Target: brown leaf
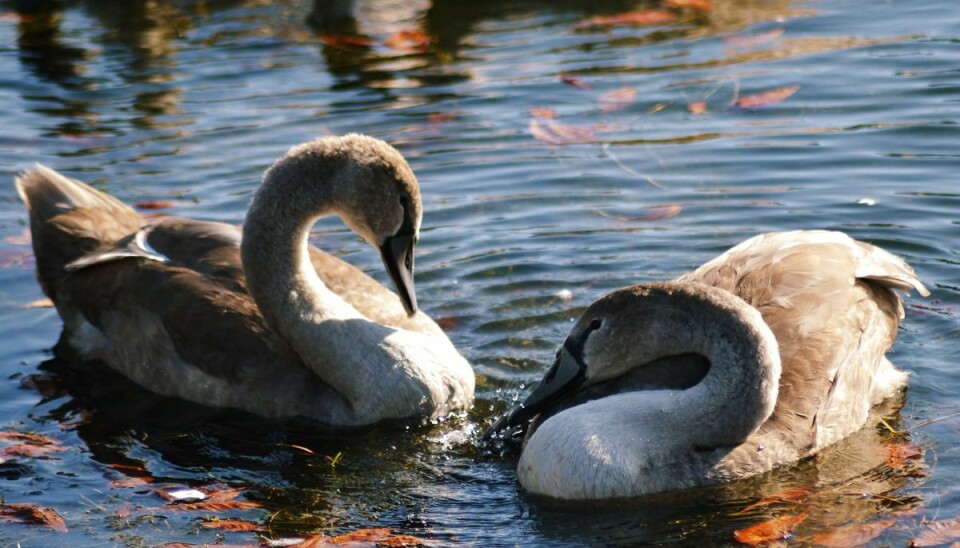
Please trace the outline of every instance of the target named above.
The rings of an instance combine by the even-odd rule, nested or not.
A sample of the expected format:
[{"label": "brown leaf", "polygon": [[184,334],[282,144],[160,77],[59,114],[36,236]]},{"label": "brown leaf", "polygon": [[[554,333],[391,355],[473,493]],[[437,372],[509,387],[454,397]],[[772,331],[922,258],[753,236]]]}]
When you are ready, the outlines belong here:
[{"label": "brown leaf", "polygon": [[626,108],[635,100],[637,93],[635,88],[627,86],[608,92],[602,94],[599,98],[600,109],[604,112],[613,112],[622,110]]},{"label": "brown leaf", "polygon": [[537,118],[546,118],[553,119],[557,117],[557,114],[555,110],[551,108],[541,107],[529,107],[528,111],[532,117]]},{"label": "brown leaf", "polygon": [[0,448],[0,457],[36,457],[52,453],[67,451],[70,448],[58,445],[39,445],[31,443],[22,443]]},{"label": "brown leaf", "polygon": [[241,532],[250,531],[264,531],[265,527],[263,525],[244,520],[236,519],[224,519],[215,518],[201,522],[201,526],[208,528],[227,531]]},{"label": "brown leaf", "polygon": [[707,103],[704,101],[694,101],[687,104],[687,110],[691,113],[697,115],[703,114],[707,112]]},{"label": "brown leaf", "polygon": [[923,455],[923,449],[916,445],[905,443],[893,443],[885,446],[886,453],[885,460],[886,464],[892,469],[897,470],[902,469],[905,465],[907,460],[913,460],[922,459]]},{"label": "brown leaf", "polygon": [[432,113],[428,114],[427,119],[429,123],[434,124],[438,124],[453,121],[457,119],[458,114],[455,110],[454,112],[440,112]]},{"label": "brown leaf", "polygon": [[773,504],[798,501],[813,493],[815,489],[808,487],[801,487],[784,490],[765,497],[735,513],[737,515],[747,513],[758,508],[769,506]]},{"label": "brown leaf", "polygon": [[174,504],[167,505],[167,508],[174,510],[212,512],[224,512],[234,510],[245,510],[262,507],[260,503],[253,501],[226,501],[222,502],[210,501]]},{"label": "brown leaf", "polygon": [[585,143],[592,142],[596,137],[595,133],[592,129],[564,124],[551,120],[546,120],[534,119],[530,121],[529,130],[533,137],[542,142],[554,145],[559,145]]},{"label": "brown leaf", "polygon": [[385,41],[385,45],[393,49],[420,51],[426,51],[430,45],[430,37],[424,33],[418,30],[401,30],[389,36]]},{"label": "brown leaf", "polygon": [[713,10],[712,0],[666,0],[663,6],[676,9],[687,9],[697,11],[708,12]]},{"label": "brown leaf", "polygon": [[63,518],[54,509],[41,507],[27,503],[18,504],[14,503],[0,503],[0,519],[11,522],[16,522],[34,524],[46,526],[60,532],[67,532],[67,528]]},{"label": "brown leaf", "polygon": [[947,520],[935,521],[926,524],[925,529],[911,541],[910,547],[920,547],[939,546],[960,538],[960,517]]},{"label": "brown leaf", "polygon": [[788,98],[798,91],[799,85],[778,88],[756,94],[744,96],[738,99],[735,104],[740,108],[751,109],[767,106],[781,102]]},{"label": "brown leaf", "polygon": [[395,535],[387,538],[381,541],[376,542],[377,546],[394,547],[419,546],[428,544],[425,540],[409,535]]},{"label": "brown leaf", "polygon": [[324,35],[319,37],[319,40],[325,45],[342,49],[356,49],[367,48],[373,45],[374,41],[369,38],[361,36],[337,35]]},{"label": "brown leaf", "polygon": [[387,528],[366,528],[328,538],[325,542],[329,544],[345,544],[353,542],[378,542],[384,540],[391,535],[392,531]]},{"label": "brown leaf", "polygon": [[320,534],[306,539],[305,538],[302,542],[291,545],[291,548],[318,548],[325,545],[325,535]]},{"label": "brown leaf", "polygon": [[675,17],[673,13],[663,10],[647,10],[643,11],[627,12],[609,16],[595,16],[579,23],[574,27],[577,29],[597,27],[639,26],[662,25],[673,21]]},{"label": "brown leaf", "polygon": [[564,74],[559,74],[558,77],[560,81],[564,83],[578,88],[584,90],[591,90],[592,86],[581,78],[575,76]]},{"label": "brown leaf", "polygon": [[61,445],[60,441],[41,434],[24,433],[12,431],[0,431],[0,441],[7,442],[15,442],[30,443],[38,445]]},{"label": "brown leaf", "polygon": [[154,200],[150,201],[142,201],[135,204],[135,208],[143,210],[154,210],[165,209],[176,206],[175,202],[167,200]]},{"label": "brown leaf", "polygon": [[796,515],[781,516],[746,528],[734,531],[734,538],[739,542],[750,545],[756,545],[789,538],[792,530],[795,526],[807,518],[808,514],[806,512]]},{"label": "brown leaf", "polygon": [[125,477],[108,482],[109,487],[114,489],[125,488],[136,488],[149,485],[152,478],[146,477]]},{"label": "brown leaf", "polygon": [[751,47],[775,40],[784,34],[784,28],[776,28],[766,32],[749,36],[735,36],[725,37],[724,42],[732,46],[746,48]]},{"label": "brown leaf", "polygon": [[832,548],[851,548],[863,545],[874,539],[895,523],[893,520],[884,520],[876,522],[862,525],[856,523],[823,532],[816,535],[812,539],[814,543]]}]

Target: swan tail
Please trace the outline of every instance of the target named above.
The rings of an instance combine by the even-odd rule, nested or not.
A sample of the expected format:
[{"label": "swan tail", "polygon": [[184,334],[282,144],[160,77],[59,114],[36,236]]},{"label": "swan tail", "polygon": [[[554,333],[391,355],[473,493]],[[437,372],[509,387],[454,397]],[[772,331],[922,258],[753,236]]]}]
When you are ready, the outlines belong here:
[{"label": "swan tail", "polygon": [[56,302],[57,289],[68,272],[67,266],[81,257],[104,246],[112,244],[138,230],[144,220],[131,208],[118,200],[79,181],[68,178],[47,167],[39,165],[16,176],[15,185],[29,212],[34,253],[36,257],[38,279],[45,293]]},{"label": "swan tail", "polygon": [[878,247],[861,242],[856,242],[863,253],[859,258],[855,275],[859,279],[867,280],[888,290],[895,296],[897,301],[899,318],[903,320],[904,314],[901,297],[893,290],[898,290],[908,294],[911,290],[915,290],[922,296],[926,297],[930,295],[929,291],[920,280],[913,269],[905,260]]}]

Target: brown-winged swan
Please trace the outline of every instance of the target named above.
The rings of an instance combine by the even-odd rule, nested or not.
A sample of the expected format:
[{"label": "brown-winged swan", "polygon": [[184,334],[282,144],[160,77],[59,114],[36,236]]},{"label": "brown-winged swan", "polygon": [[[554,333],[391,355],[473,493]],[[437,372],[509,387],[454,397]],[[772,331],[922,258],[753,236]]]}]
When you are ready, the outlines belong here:
[{"label": "brown-winged swan", "polygon": [[518,466],[519,481],[528,491],[557,498],[584,499],[626,497],[728,481],[752,476],[809,456],[863,427],[871,407],[905,387],[906,377],[885,358],[905,311],[895,289],[929,294],[907,263],[890,253],[837,232],[797,231],[759,235],[742,243],[694,271],[669,282],[642,284],[614,291],[592,304],[575,324],[546,375],[525,402],[503,417],[493,429],[520,424],[539,414],[534,431],[527,437]]},{"label": "brown-winged swan", "polygon": [[[474,373],[439,327],[417,308],[413,282],[413,255],[421,220],[421,203],[417,179],[399,152],[380,140],[356,134],[319,139],[292,148],[267,171],[253,199],[242,231],[228,224],[169,218],[152,225],[123,202],[40,165],[16,177],[16,187],[29,209],[38,280],[64,320],[65,340],[85,358],[98,359],[149,390],[213,406],[237,408],[270,417],[301,416],[334,425],[355,426],[392,418],[435,416],[469,407],[474,397]],[[334,213],[378,250],[400,297],[354,267],[308,244],[309,229],[319,217]]]}]

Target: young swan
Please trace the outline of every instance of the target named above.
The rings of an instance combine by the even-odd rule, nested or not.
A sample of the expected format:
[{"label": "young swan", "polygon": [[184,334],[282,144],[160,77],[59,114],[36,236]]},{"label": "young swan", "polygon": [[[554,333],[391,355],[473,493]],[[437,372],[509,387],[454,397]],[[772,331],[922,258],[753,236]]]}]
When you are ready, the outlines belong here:
[{"label": "young swan", "polygon": [[811,455],[863,427],[871,407],[905,387],[906,374],[896,370],[884,356],[892,344],[904,309],[894,289],[916,289],[923,295],[929,294],[903,259],[835,232],[800,231],[761,235],[745,242],[695,271],[670,282],[643,284],[615,291],[592,304],[572,329],[550,370],[528,399],[499,421],[494,430],[540,416],[523,449],[518,468],[520,483],[533,493],[569,499],[626,497],[722,482],[752,476]]},{"label": "young swan", "polygon": [[[417,180],[401,154],[382,141],[359,135],[319,139],[290,149],[266,173],[253,199],[243,232],[228,224],[169,218],[151,226],[132,209],[113,198],[42,166],[17,176],[17,188],[29,208],[39,281],[65,323],[65,340],[85,358],[101,360],[147,389],[208,405],[237,408],[269,417],[301,416],[337,426],[365,425],[384,419],[437,416],[470,407],[474,394],[474,373],[436,324],[418,310],[413,282],[413,254],[422,218]],[[338,214],[347,225],[379,250],[399,297],[356,268],[307,244],[309,231],[318,217]]]}]

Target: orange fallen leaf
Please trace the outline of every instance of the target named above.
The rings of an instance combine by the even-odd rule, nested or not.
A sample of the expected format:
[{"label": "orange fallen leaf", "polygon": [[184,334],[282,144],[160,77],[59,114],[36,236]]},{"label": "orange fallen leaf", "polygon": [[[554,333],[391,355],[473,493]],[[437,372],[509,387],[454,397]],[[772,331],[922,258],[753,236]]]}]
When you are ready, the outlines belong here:
[{"label": "orange fallen leaf", "polygon": [[426,51],[430,45],[430,37],[424,33],[418,30],[401,30],[390,35],[385,41],[385,45],[393,49],[411,50],[418,51]]},{"label": "orange fallen leaf", "polygon": [[817,534],[812,539],[814,543],[831,548],[851,548],[863,545],[874,539],[895,523],[892,519],[875,522],[861,525],[856,523]]},{"label": "orange fallen leaf", "polygon": [[799,85],[778,88],[756,94],[744,96],[738,99],[735,104],[740,108],[751,109],[767,106],[781,102],[788,98],[798,91]]},{"label": "orange fallen leaf", "polygon": [[910,546],[919,548],[942,545],[960,538],[960,518],[954,518],[954,519],[935,521],[927,523],[923,531],[911,541]]},{"label": "orange fallen leaf", "polygon": [[669,11],[661,10],[647,10],[643,11],[627,12],[609,16],[595,16],[579,23],[574,28],[579,29],[597,27],[636,26],[646,26],[666,24],[673,21],[675,18],[674,14]]},{"label": "orange fallen leaf", "polygon": [[369,38],[361,36],[335,35],[323,35],[318,38],[322,43],[328,46],[344,49],[351,49],[366,48],[373,45],[374,41]]},{"label": "orange fallen leaf", "polygon": [[326,542],[330,544],[344,544],[354,542],[377,542],[390,536],[392,532],[389,528],[366,528],[328,538]]},{"label": "orange fallen leaf", "polygon": [[0,441],[5,442],[31,443],[38,445],[61,445],[61,443],[57,440],[41,434],[24,433],[12,431],[0,431]]},{"label": "orange fallen leaf", "polygon": [[708,12],[713,10],[712,0],[666,0],[663,6],[676,9],[688,9],[690,10]]},{"label": "orange fallen leaf", "polygon": [[202,526],[207,528],[220,530],[237,532],[256,531],[266,531],[263,525],[244,520],[234,519],[221,519],[215,518],[201,522]]},{"label": "orange fallen leaf", "polygon": [[453,121],[457,119],[458,113],[454,111],[455,112],[440,112],[432,113],[428,114],[427,119],[429,123],[434,124],[438,124]]},{"label": "orange fallen leaf", "polygon": [[734,538],[739,542],[750,545],[756,545],[789,538],[794,527],[808,517],[808,513],[805,512],[797,515],[790,515],[772,519],[752,526],[734,531]]},{"label": "orange fallen leaf", "polygon": [[779,503],[799,501],[814,492],[814,489],[809,487],[802,487],[784,490],[765,497],[735,513],[737,515],[749,512],[755,509],[764,507]]},{"label": "orange fallen leaf", "polygon": [[377,546],[388,547],[400,547],[419,546],[427,544],[425,540],[420,538],[408,535],[395,535],[387,538],[381,541],[377,541]]},{"label": "orange fallen leaf", "polygon": [[902,469],[905,465],[907,460],[917,460],[923,458],[923,452],[922,448],[916,445],[905,443],[893,443],[885,446],[886,455],[885,456],[885,462],[890,468],[895,470]]},{"label": "orange fallen leaf", "polygon": [[751,47],[775,40],[784,34],[785,30],[782,28],[776,28],[766,32],[749,36],[732,36],[724,38],[724,42],[733,46],[746,48]]},{"label": "orange fallen leaf", "polygon": [[167,200],[155,200],[151,201],[142,201],[135,204],[135,208],[143,210],[151,210],[166,209],[175,206],[175,202]]},{"label": "orange fallen leaf", "polygon": [[10,522],[15,522],[42,525],[53,529],[60,532],[67,532],[67,527],[62,517],[54,509],[41,507],[28,503],[0,503],[0,519]]},{"label": "orange fallen leaf", "polygon": [[553,120],[548,120],[534,119],[530,121],[529,130],[533,137],[542,142],[554,145],[576,144],[592,142],[596,136],[595,132],[589,128],[574,126],[560,123]]},{"label": "orange fallen leaf", "polygon": [[578,88],[584,90],[591,90],[592,86],[581,78],[575,76],[564,74],[559,74],[558,77],[560,81],[564,83]]},{"label": "orange fallen leaf", "polygon": [[706,113],[707,109],[707,103],[704,101],[694,101],[687,104],[687,110],[693,114],[698,115]]},{"label": "orange fallen leaf", "polygon": [[220,502],[212,501],[208,501],[174,504],[168,505],[168,508],[172,510],[212,512],[224,512],[234,510],[245,510],[263,507],[260,503],[253,501],[235,501],[226,501]]},{"label": "orange fallen leaf", "polygon": [[532,117],[537,118],[548,118],[552,119],[557,117],[557,114],[555,110],[551,108],[541,107],[529,107],[528,111]]},{"label": "orange fallen leaf", "polygon": [[599,102],[601,111],[606,112],[613,112],[625,109],[635,100],[637,93],[635,88],[627,86],[604,93],[599,98]]},{"label": "orange fallen leaf", "polygon": [[29,309],[38,308],[50,308],[54,307],[54,303],[48,298],[44,297],[22,304],[21,308]]}]

